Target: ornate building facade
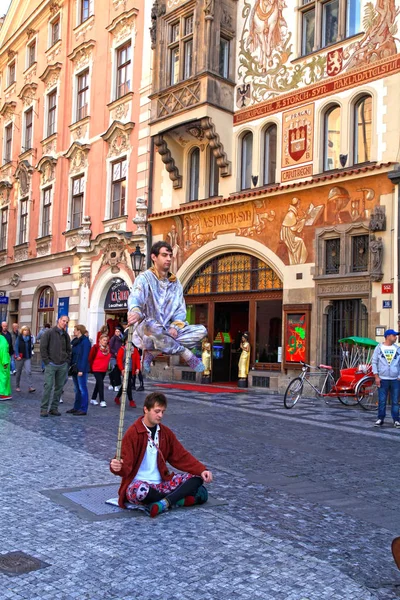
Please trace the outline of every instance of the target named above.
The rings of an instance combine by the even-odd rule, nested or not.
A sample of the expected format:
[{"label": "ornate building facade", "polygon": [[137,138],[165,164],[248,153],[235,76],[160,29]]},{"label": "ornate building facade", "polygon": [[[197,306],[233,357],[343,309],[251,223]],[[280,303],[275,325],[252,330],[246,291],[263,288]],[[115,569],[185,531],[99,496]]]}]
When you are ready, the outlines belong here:
[{"label": "ornate building facade", "polygon": [[77,322],[86,323],[93,337],[105,320],[105,308],[110,314],[121,309],[121,297],[133,281],[129,255],[138,244],[145,252],[147,246],[146,227],[149,145],[148,135],[150,75],[150,8],[144,0],[111,0],[105,3],[98,0],[13,0],[0,31],[0,127],[3,142],[0,151],[0,287],[8,299],[8,319],[32,326],[35,334],[46,321],[54,325],[58,314],[69,314],[72,326]]},{"label": "ornate building facade", "polygon": [[[154,53],[150,132],[156,152],[151,180],[150,222],[154,240],[169,239],[174,251],[174,267],[184,286],[190,319],[206,324],[214,344],[213,381],[235,381],[240,334],[249,330],[252,349],[251,384],[281,390],[303,360],[339,365],[339,339],[356,334],[380,340],[385,327],[398,326],[398,163],[400,120],[396,95],[400,80],[400,44],[396,35],[400,17],[399,0],[210,0],[155,0],[152,15],[152,38]],[[175,365],[171,377],[182,378],[185,371]]]}]

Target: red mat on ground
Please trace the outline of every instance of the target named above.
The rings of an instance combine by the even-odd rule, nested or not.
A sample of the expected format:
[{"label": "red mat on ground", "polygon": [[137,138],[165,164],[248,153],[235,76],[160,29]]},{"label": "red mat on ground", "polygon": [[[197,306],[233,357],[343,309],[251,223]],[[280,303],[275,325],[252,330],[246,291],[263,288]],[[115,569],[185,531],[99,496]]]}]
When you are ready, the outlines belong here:
[{"label": "red mat on ground", "polygon": [[209,394],[226,393],[238,393],[247,392],[247,389],[230,387],[225,387],[209,385],[196,385],[186,384],[173,383],[169,384],[155,384],[156,387],[159,387],[173,389],[179,389],[189,391],[211,393]]}]

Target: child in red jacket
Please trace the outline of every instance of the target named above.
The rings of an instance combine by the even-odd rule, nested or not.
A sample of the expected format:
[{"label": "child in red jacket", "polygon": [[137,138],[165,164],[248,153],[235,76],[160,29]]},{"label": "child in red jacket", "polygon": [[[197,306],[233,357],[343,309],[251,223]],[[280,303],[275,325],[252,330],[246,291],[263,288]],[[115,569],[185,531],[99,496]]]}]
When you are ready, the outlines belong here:
[{"label": "child in red jacket", "polygon": [[[136,407],[136,404],[133,399],[132,395],[133,379],[133,375],[138,375],[140,370],[140,356],[137,348],[132,344],[129,373],[127,388],[127,392],[130,406],[132,407]],[[125,356],[126,343],[123,344],[119,350],[116,357],[118,368],[120,369],[123,379],[125,368]],[[114,400],[116,404],[120,405],[120,398],[122,394],[123,385],[120,389]]]}]

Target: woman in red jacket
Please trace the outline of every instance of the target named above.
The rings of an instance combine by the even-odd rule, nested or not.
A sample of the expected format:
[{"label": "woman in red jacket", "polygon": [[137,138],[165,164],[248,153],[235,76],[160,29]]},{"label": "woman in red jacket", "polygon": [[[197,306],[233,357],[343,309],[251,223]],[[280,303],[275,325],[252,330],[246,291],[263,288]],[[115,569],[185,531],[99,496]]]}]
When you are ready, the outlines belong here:
[{"label": "woman in red jacket", "polygon": [[[129,374],[127,387],[127,391],[130,407],[136,407],[136,403],[134,401],[132,396],[133,378],[134,375],[138,375],[140,370],[140,356],[137,348],[132,344],[131,356],[130,360],[129,369]],[[118,367],[121,371],[122,377],[124,377],[125,365],[125,355],[126,343],[123,344],[119,350],[116,358]],[[122,385],[119,390],[117,395],[114,400],[116,404],[120,405],[120,398],[122,394]]]},{"label": "woman in red jacket", "polygon": [[99,344],[94,344],[89,355],[89,364],[95,378],[96,384],[91,397],[90,403],[98,406],[97,395],[99,395],[101,407],[106,407],[107,405],[104,399],[104,379],[108,369],[111,357],[111,354],[109,346],[109,338],[107,334],[102,334],[99,338]]}]

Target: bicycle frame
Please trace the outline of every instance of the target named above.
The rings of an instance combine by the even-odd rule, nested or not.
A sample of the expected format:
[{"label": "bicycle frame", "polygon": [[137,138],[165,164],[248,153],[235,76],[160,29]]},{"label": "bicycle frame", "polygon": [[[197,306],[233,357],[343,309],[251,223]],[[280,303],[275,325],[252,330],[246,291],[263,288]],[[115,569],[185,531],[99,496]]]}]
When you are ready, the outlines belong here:
[{"label": "bicycle frame", "polygon": [[325,397],[329,396],[329,392],[324,391],[327,389],[328,380],[331,380],[333,384],[336,383],[330,370],[326,370],[324,381],[320,390],[310,381],[308,377],[317,375],[321,377],[323,370],[321,369],[317,371],[310,371],[311,366],[303,362],[302,370],[302,374],[299,376],[302,381],[302,383],[307,382],[310,387],[314,390],[318,397]]}]

